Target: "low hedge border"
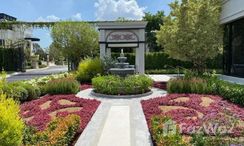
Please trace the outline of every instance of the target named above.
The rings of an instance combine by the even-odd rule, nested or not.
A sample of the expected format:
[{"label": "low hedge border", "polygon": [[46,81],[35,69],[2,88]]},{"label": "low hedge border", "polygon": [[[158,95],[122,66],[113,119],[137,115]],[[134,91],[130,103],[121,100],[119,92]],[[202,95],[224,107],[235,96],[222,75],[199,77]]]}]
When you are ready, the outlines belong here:
[{"label": "low hedge border", "polygon": [[167,91],[170,93],[189,93],[208,94],[212,94],[222,96],[223,98],[241,106],[244,107],[244,85],[241,85],[232,83],[215,78],[204,78],[206,79],[198,78],[194,78],[190,79],[176,79],[170,80],[167,84]]},{"label": "low hedge border", "polygon": [[111,98],[118,99],[120,98],[125,99],[138,98],[148,96],[152,94],[154,92],[150,91],[146,93],[134,95],[109,95],[98,93],[97,93],[93,90],[92,89],[91,95],[98,97],[106,98],[110,98],[111,100]]}]

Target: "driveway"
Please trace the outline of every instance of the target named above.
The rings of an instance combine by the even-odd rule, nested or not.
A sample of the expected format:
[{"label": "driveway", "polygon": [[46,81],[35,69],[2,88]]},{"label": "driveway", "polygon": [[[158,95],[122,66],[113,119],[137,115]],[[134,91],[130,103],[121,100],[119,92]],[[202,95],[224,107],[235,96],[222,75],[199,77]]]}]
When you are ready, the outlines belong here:
[{"label": "driveway", "polygon": [[53,74],[57,74],[59,73],[66,72],[68,71],[68,67],[66,66],[51,66],[49,67],[44,69],[40,69],[30,70],[26,72],[17,74],[18,75],[14,75],[7,78],[7,81],[11,82],[16,81],[25,80],[29,80],[34,78],[41,77]]}]

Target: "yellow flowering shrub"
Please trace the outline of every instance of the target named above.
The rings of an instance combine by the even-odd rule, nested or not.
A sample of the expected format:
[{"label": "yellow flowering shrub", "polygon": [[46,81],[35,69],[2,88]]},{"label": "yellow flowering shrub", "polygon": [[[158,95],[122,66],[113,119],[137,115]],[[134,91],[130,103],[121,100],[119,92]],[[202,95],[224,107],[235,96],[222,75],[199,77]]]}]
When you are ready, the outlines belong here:
[{"label": "yellow flowering shrub", "polygon": [[1,94],[0,95],[0,145],[3,146],[19,146],[22,142],[23,132],[24,124],[19,115],[19,106],[13,99],[9,98],[7,99],[5,95]]}]

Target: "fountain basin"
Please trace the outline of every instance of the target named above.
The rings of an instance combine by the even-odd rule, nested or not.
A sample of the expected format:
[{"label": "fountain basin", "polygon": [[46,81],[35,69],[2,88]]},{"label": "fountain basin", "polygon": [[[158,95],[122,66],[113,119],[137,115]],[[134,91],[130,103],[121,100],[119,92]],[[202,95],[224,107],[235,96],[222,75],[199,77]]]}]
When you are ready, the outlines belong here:
[{"label": "fountain basin", "polygon": [[127,57],[118,57],[117,59],[121,62],[125,62],[127,59]]},{"label": "fountain basin", "polygon": [[116,63],[116,66],[119,68],[129,68],[129,63]]},{"label": "fountain basin", "polygon": [[119,75],[120,76],[124,77],[128,75],[132,75],[135,74],[135,69],[133,68],[112,68],[109,70],[111,74]]}]

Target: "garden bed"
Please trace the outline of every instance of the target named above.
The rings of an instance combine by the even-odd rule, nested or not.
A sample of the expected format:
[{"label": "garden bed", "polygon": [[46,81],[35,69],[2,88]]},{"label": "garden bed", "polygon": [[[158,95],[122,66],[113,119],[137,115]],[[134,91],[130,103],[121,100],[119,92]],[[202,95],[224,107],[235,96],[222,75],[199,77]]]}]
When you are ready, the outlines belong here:
[{"label": "garden bed", "polygon": [[153,82],[153,86],[154,88],[158,88],[163,90],[167,90],[167,82]]},{"label": "garden bed", "polygon": [[91,83],[85,83],[80,85],[80,89],[81,91],[84,90],[92,88],[92,87]]},{"label": "garden bed", "polygon": [[100,102],[96,100],[92,100],[79,98],[74,95],[55,95],[53,96],[47,95],[39,99],[25,103],[21,105],[21,115],[24,120],[27,124],[36,128],[41,131],[45,129],[49,122],[55,118],[61,116],[66,116],[70,114],[74,114],[80,116],[81,120],[80,128],[78,131],[79,135],[83,131],[92,117],[96,110],[100,104]]},{"label": "garden bed", "polygon": [[[228,102],[224,100],[218,96],[207,95],[187,94],[170,94],[165,97],[162,97],[146,100],[141,101],[143,109],[150,131],[152,130],[151,120],[155,115],[171,117],[181,129],[181,134],[185,135],[186,137],[192,134],[194,130],[196,131],[200,129],[203,125],[205,123],[210,121],[220,123],[219,127],[222,126],[231,126],[235,121],[235,128],[231,129],[230,133],[225,134],[225,136],[230,137],[240,137],[243,141],[244,127],[244,109],[238,106]],[[211,136],[215,135],[214,131],[208,131]]]}]

